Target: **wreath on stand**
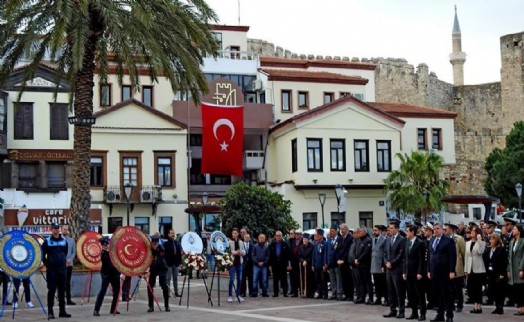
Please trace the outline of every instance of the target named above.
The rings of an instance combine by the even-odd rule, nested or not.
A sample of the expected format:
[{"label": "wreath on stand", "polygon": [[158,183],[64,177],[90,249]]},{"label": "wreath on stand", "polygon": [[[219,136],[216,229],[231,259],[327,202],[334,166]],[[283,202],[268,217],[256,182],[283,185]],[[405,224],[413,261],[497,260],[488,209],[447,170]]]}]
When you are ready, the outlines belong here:
[{"label": "wreath on stand", "polygon": [[228,271],[229,269],[233,264],[233,259],[230,253],[226,252],[222,254],[216,254],[215,257],[215,263],[217,271],[221,272]]},{"label": "wreath on stand", "polygon": [[197,271],[197,272],[205,270],[207,267],[207,265],[205,257],[200,253],[191,252],[191,253],[184,254],[182,258],[182,270],[183,270],[188,273],[193,271]]}]

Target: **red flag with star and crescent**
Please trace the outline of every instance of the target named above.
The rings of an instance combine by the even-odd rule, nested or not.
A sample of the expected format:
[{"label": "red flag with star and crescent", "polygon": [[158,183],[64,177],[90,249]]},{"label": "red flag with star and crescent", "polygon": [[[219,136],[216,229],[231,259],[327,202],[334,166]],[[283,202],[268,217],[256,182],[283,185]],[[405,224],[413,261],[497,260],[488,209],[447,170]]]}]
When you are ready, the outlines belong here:
[{"label": "red flag with star and crescent", "polygon": [[242,176],[243,160],[242,161],[243,149],[243,106],[233,106],[215,105],[207,103],[202,103],[202,154],[201,173],[203,173]]}]

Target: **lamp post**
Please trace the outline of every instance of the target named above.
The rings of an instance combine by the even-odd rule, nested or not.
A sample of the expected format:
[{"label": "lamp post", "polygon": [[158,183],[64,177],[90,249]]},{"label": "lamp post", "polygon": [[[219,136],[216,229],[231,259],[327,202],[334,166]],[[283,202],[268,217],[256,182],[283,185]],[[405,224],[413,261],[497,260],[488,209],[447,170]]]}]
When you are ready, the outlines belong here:
[{"label": "lamp post", "polygon": [[127,225],[130,226],[130,199],[134,186],[129,182],[127,182],[124,187],[124,193],[126,197],[127,209]]},{"label": "lamp post", "polygon": [[522,224],[522,220],[521,203],[522,189],[522,185],[521,183],[517,183],[515,186],[516,191],[519,198],[519,220],[520,224]]},{"label": "lamp post", "polygon": [[326,194],[324,192],[320,192],[318,195],[319,200],[321,205],[322,221],[322,228],[325,228],[325,224],[324,207],[326,198]]},{"label": "lamp post", "polygon": [[429,193],[425,188],[423,192],[424,198],[424,203],[425,201],[424,208],[423,207],[424,214],[425,224],[427,224],[427,212],[425,208],[427,205],[429,194]]}]

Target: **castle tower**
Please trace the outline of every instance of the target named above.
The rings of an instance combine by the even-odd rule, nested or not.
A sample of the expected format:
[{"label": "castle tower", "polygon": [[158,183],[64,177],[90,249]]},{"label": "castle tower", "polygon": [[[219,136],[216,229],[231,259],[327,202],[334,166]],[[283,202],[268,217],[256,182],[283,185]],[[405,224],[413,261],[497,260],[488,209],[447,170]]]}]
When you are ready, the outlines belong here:
[{"label": "castle tower", "polygon": [[464,85],[464,77],[463,66],[466,60],[466,53],[462,52],[461,39],[461,33],[458,19],[457,14],[457,9],[455,5],[455,14],[453,27],[452,34],[452,52],[449,57],[450,57],[450,62],[453,67],[453,78],[455,86],[459,86]]},{"label": "castle tower", "polygon": [[504,135],[508,134],[513,127],[513,123],[516,121],[524,120],[524,32],[505,35],[500,38],[501,66],[501,99],[503,115],[502,119]]}]

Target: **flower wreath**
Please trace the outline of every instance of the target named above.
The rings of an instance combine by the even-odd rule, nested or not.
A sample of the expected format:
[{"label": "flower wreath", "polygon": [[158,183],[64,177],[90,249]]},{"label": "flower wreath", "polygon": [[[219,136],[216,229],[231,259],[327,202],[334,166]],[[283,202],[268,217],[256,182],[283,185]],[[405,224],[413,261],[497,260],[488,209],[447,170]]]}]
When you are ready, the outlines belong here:
[{"label": "flower wreath", "polygon": [[215,257],[215,264],[217,268],[218,271],[227,271],[233,264],[233,259],[230,253],[229,252],[225,252],[222,254],[216,254]]},{"label": "flower wreath", "polygon": [[190,271],[194,270],[199,271],[205,270],[207,267],[206,259],[203,255],[199,253],[191,252],[192,253],[187,253],[183,255],[182,260],[182,269],[185,271]]}]

